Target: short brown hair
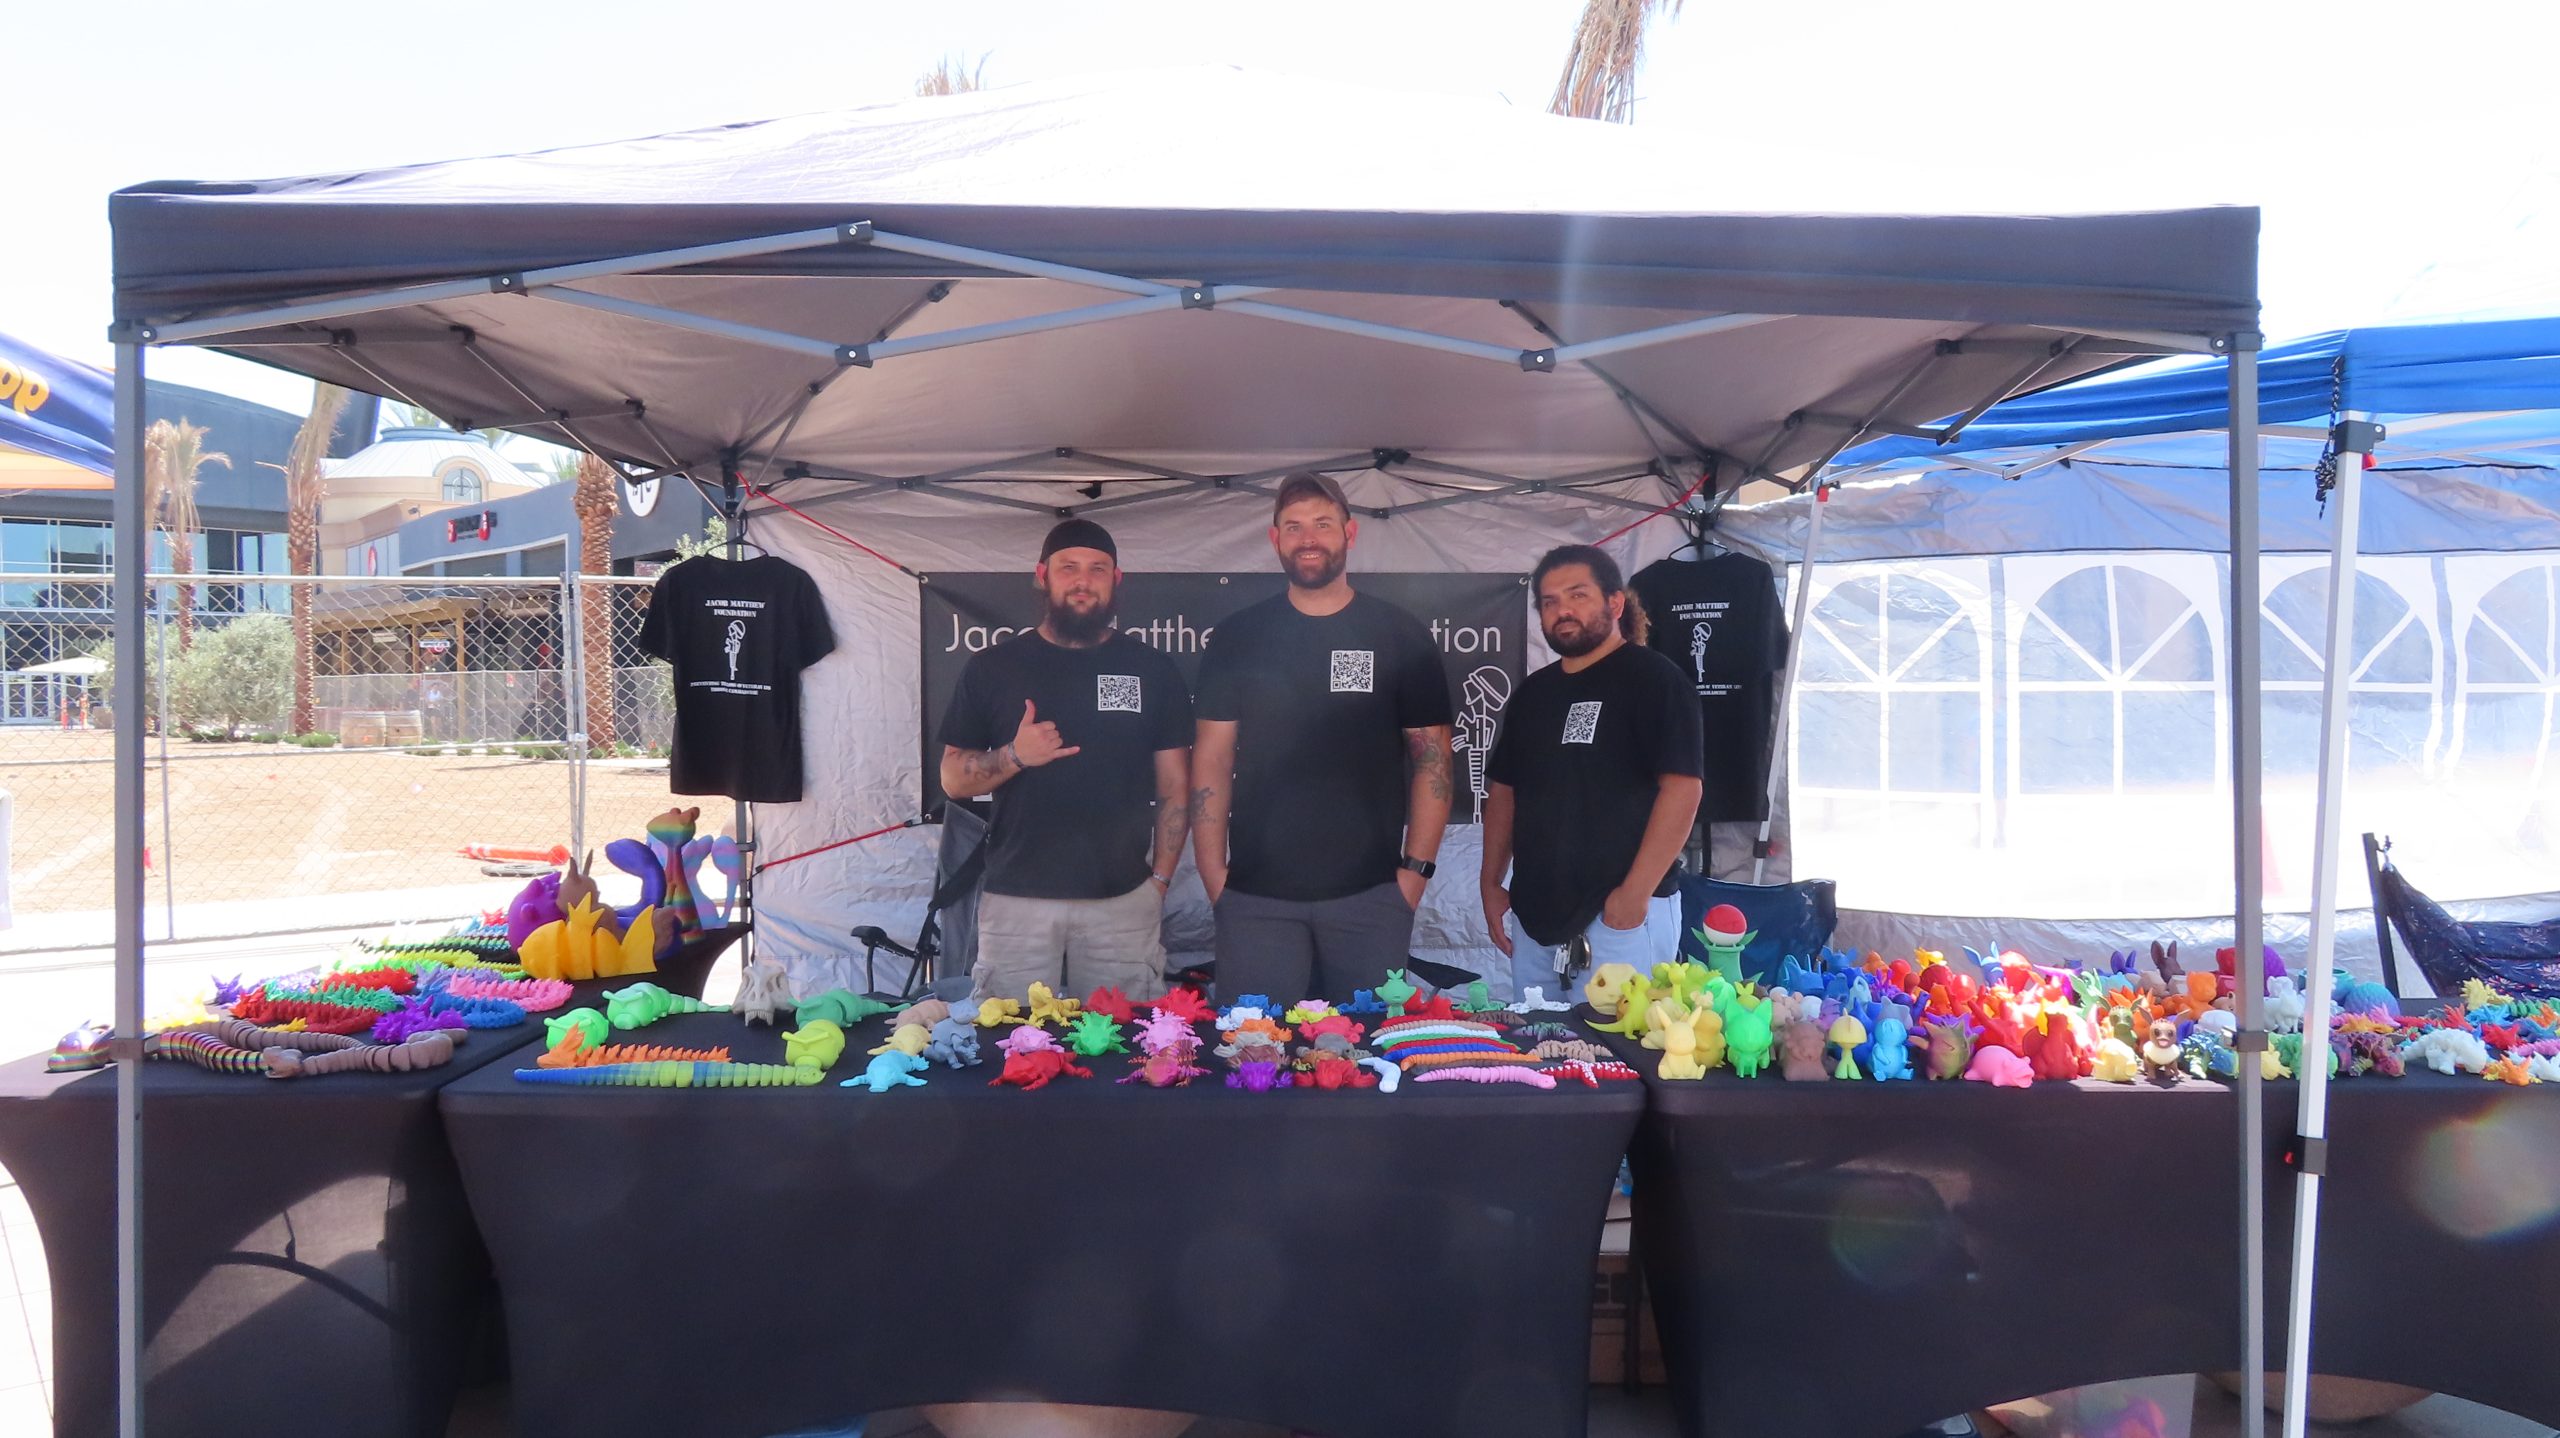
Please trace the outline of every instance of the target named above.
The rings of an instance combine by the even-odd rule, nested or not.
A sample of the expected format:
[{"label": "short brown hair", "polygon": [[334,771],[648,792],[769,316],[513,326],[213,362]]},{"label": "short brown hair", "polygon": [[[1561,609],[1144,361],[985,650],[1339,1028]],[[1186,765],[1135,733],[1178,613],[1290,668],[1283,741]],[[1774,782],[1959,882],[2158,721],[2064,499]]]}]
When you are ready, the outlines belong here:
[{"label": "short brown hair", "polygon": [[1341,488],[1331,477],[1315,471],[1295,471],[1283,477],[1276,494],[1272,522],[1277,525],[1280,514],[1292,505],[1312,499],[1324,500],[1335,506],[1346,523],[1352,518],[1351,509]]}]

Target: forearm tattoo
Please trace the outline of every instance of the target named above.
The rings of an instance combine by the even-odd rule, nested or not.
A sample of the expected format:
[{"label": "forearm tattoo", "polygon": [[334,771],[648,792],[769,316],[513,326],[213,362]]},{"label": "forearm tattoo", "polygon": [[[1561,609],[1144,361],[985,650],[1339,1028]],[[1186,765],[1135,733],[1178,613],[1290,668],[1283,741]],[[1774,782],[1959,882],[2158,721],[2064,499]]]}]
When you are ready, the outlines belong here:
[{"label": "forearm tattoo", "polygon": [[1425,731],[1409,731],[1406,735],[1406,746],[1417,776],[1423,780],[1431,797],[1438,801],[1447,802],[1452,798],[1449,751]]}]

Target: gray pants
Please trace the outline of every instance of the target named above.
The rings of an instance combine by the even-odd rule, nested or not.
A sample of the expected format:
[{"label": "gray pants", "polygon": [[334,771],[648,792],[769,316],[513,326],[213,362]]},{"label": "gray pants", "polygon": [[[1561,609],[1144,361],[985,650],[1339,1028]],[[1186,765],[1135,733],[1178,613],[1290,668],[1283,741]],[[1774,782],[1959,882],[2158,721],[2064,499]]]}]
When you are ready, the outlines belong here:
[{"label": "gray pants", "polygon": [[1376,989],[1391,969],[1405,966],[1416,916],[1393,881],[1349,896],[1312,902],[1279,900],[1226,889],[1215,907],[1216,991],[1220,1002],[1232,1002],[1238,994],[1263,994],[1284,1007],[1311,996],[1347,1003],[1356,989]]},{"label": "gray pants", "polygon": [[1081,998],[1099,986],[1119,987],[1131,1000],[1150,1000],[1163,995],[1162,896],[1152,881],[1142,880],[1136,889],[1115,898],[1092,900],[1043,899],[988,893],[981,898],[978,920],[978,955],[972,970],[972,998],[998,997],[1023,1002],[1032,981],[1043,983],[1059,996]]}]

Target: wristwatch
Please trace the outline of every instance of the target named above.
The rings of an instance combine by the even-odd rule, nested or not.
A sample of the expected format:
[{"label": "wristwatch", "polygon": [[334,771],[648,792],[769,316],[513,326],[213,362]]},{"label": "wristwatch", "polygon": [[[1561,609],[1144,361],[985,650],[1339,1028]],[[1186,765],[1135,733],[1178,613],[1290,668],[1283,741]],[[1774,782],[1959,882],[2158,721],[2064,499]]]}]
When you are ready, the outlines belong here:
[{"label": "wristwatch", "polygon": [[1428,880],[1436,874],[1436,864],[1433,860],[1417,859],[1409,855],[1401,855],[1398,867],[1402,870],[1413,872]]}]

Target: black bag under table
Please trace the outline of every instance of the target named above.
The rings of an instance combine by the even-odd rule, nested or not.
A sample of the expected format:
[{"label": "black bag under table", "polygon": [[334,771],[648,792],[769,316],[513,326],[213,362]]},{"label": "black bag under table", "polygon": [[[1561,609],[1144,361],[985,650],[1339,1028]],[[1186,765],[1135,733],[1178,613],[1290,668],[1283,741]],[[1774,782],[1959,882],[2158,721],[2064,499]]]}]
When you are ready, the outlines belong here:
[{"label": "black bag under table", "polygon": [[[1777,1431],[1882,1438],[1992,1403],[2114,1379],[2237,1369],[2241,1342],[2235,1089],[2191,1079],[2169,1087],[2039,1083],[2024,1091],[1968,1082],[1740,1080],[1724,1069],[1696,1082],[1652,1078],[1658,1056],[1612,1040],[1647,1073],[1648,1107],[1634,1150],[1633,1238],[1654,1304],[1684,1438],[1754,1438]],[[2521,1334],[2553,1330],[2560,1263],[2560,1090],[2414,1072],[2403,1079],[2361,1077],[2332,1084],[2313,1340],[2315,1372],[2424,1386],[2560,1425],[2560,1367],[2525,1358]],[[2269,1361],[2282,1367],[2295,1183],[2281,1156],[2295,1125],[2296,1085],[2266,1083]]]},{"label": "black bag under table", "polygon": [[[1287,1425],[1340,1438],[1573,1438],[1583,1432],[1593,1263],[1613,1179],[1644,1099],[1633,1082],[1590,1088],[1407,1082],[1400,1091],[1246,1093],[1223,1088],[1223,1064],[1185,1090],[1116,1085],[1127,1059],[1080,1060],[1096,1073],[1033,1092],[987,1087],[1001,1061],[987,1032],[988,1063],[884,1094],[838,1088],[886,1033],[869,1021],[822,1087],[736,1090],[547,1087],[519,1083],[497,1065],[448,1086],[440,1099],[471,1202],[488,1237],[506,1307],[517,1430],[553,1438],[746,1438],[855,1414],[930,1403],[1007,1399],[1158,1408]],[[659,1045],[730,1046],[737,1061],[777,1061],[780,1038],[725,1014],[677,1017],[624,1037]]]},{"label": "black bag under table", "polygon": [[[278,1427],[336,1438],[444,1438],[456,1394],[495,1310],[487,1262],[434,1103],[437,1090],[480,1067],[531,1064],[544,1031],[537,1017],[508,1029],[471,1031],[447,1066],[403,1074],[343,1074],[285,1081],[209,1072],[179,1061],[149,1061],[143,1069],[145,1417],[150,1438],[223,1438]],[[104,1438],[116,1431],[114,1069],[47,1075],[40,1055],[0,1066],[0,1161],[23,1188],[45,1247],[53,1305],[55,1438]],[[577,983],[572,1004],[596,1004],[601,991],[645,979],[698,995],[711,963],[743,930],[718,930],[670,956],[657,974]]]}]

